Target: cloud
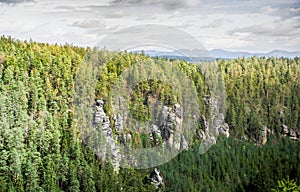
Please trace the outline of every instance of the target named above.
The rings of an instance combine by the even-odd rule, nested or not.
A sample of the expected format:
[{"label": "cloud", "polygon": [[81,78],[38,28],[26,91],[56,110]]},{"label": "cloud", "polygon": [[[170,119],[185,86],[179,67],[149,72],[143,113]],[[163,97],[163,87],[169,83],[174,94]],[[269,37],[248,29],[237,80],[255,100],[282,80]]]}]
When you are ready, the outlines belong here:
[{"label": "cloud", "polygon": [[271,24],[263,24],[251,25],[246,27],[236,28],[231,30],[227,32],[228,35],[242,39],[253,40],[266,40],[271,39],[276,40],[276,39],[280,40],[284,39],[291,40],[295,38],[300,36],[300,33],[299,24],[292,22],[288,23],[284,22],[275,22]]},{"label": "cloud", "polygon": [[207,25],[201,26],[201,28],[218,28],[222,26],[226,23],[230,22],[233,20],[226,18],[228,19],[221,18],[220,19],[216,19],[209,24]]},{"label": "cloud", "polygon": [[276,13],[279,9],[280,8],[270,6],[269,4],[268,6],[266,6],[262,8],[261,7],[261,12],[264,14],[272,14]]},{"label": "cloud", "polygon": [[113,10],[109,12],[104,15],[104,17],[109,18],[121,18],[127,16],[127,14],[125,14],[125,12],[121,10],[113,11]]},{"label": "cloud", "polygon": [[260,10],[262,14],[264,14],[276,16],[280,16],[282,20],[291,19],[291,18],[300,17],[300,3],[290,3],[286,2],[284,3],[280,3],[272,5],[265,6]]},{"label": "cloud", "polygon": [[105,22],[98,19],[90,19],[92,20],[88,20],[78,21],[74,22],[73,25],[74,26],[87,29],[92,28],[103,28],[101,29],[105,28]]},{"label": "cloud", "polygon": [[169,9],[172,8],[188,7],[192,7],[200,4],[200,0],[112,0],[111,3],[111,5],[143,5],[158,6],[162,6]]},{"label": "cloud", "polygon": [[27,2],[36,2],[36,0],[0,0],[0,3],[13,4],[14,5],[15,4]]},{"label": "cloud", "polygon": [[38,41],[49,42],[64,42],[68,41],[77,45],[88,45],[93,46],[102,36],[126,27],[145,24],[161,24],[179,28],[191,34],[205,43],[205,46],[209,48],[224,48],[249,50],[261,49],[261,51],[269,51],[274,48],[292,50],[300,49],[300,5],[299,0],[193,0],[89,0],[85,1],[75,0],[0,0],[0,30],[3,35],[11,35],[17,38],[26,39],[31,38]]}]

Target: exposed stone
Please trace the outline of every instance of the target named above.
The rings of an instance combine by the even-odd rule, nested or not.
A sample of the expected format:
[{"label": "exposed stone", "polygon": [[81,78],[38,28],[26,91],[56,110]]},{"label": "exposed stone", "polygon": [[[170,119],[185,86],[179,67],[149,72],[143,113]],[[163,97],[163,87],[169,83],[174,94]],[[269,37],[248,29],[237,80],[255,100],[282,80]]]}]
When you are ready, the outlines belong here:
[{"label": "exposed stone", "polygon": [[289,132],[288,126],[283,124],[282,127],[282,132],[284,136],[287,136]]},{"label": "exposed stone", "polygon": [[294,130],[290,129],[289,132],[289,137],[293,140],[297,140],[298,138],[297,139],[297,134]]},{"label": "exposed stone", "polygon": [[182,137],[183,135],[178,131],[176,131],[172,136],[172,142],[169,143],[171,146],[172,144],[174,148],[178,150],[181,150],[181,143]]},{"label": "exposed stone", "polygon": [[130,143],[132,138],[132,135],[128,133],[129,134],[126,134],[125,138],[125,142],[128,143]]},{"label": "exposed stone", "polygon": [[181,135],[180,149],[180,150],[184,150],[188,149],[188,144],[184,136],[185,135]]},{"label": "exposed stone", "polygon": [[169,138],[170,134],[174,133],[174,132],[176,129],[176,115],[174,110],[172,110],[172,108],[165,106],[164,106],[161,119],[163,119],[164,120],[162,126],[160,128],[162,132],[162,135],[163,139],[167,140]]},{"label": "exposed stone", "polygon": [[154,142],[155,145],[159,145],[160,140],[162,140],[161,136],[161,132],[159,128],[159,127],[154,124],[153,123],[150,127],[150,139],[153,143]]},{"label": "exposed stone", "polygon": [[264,125],[262,128],[261,135],[261,144],[264,145],[266,144],[267,140],[267,133],[268,129],[267,126]]},{"label": "exposed stone", "polygon": [[210,131],[208,130],[209,128],[208,123],[205,116],[203,115],[201,115],[201,119],[202,123],[204,126],[204,131],[206,132]]},{"label": "exposed stone", "polygon": [[206,105],[207,107],[210,103],[210,96],[208,95],[204,95],[203,99],[204,99]]},{"label": "exposed stone", "polygon": [[267,131],[268,134],[274,135],[274,131],[268,128]]},{"label": "exposed stone", "polygon": [[[215,115],[211,118],[215,118],[217,119],[213,119],[212,123],[213,123],[211,126],[204,115],[201,115],[201,120],[203,127],[204,125],[203,130],[200,130],[199,132],[199,136],[201,140],[206,140],[206,143],[208,143],[212,142],[212,144],[215,144],[219,133],[224,135],[227,137],[231,136],[230,135],[229,131],[229,127],[227,123],[224,123],[224,116],[221,112],[218,116]],[[210,101],[211,103],[215,103],[216,105],[215,101],[211,100]]]},{"label": "exposed stone", "polygon": [[244,140],[247,141],[248,139],[247,135],[242,135],[241,137],[240,135],[240,140]]},{"label": "exposed stone", "polygon": [[280,121],[283,125],[285,122],[285,111],[283,111],[287,108],[284,106],[282,106],[280,110]]},{"label": "exposed stone", "polygon": [[[181,129],[182,125],[183,110],[179,104],[175,104],[174,106],[161,106],[161,109],[157,108],[157,117],[150,125],[150,140],[157,146],[163,144],[160,142],[165,142],[166,145],[177,150],[181,150],[188,149],[188,144],[183,134]],[[109,117],[105,113],[103,108],[105,103],[101,100],[97,100],[95,103],[94,118],[94,126],[97,130],[101,130],[105,137],[103,143],[107,146],[99,149],[101,156],[104,160],[107,155],[112,162],[115,168],[118,169],[121,158],[121,154],[120,149],[116,142],[127,145],[131,143],[132,139],[132,135],[130,133],[124,134],[124,126],[126,123],[126,116],[118,113],[114,115],[114,127],[117,134],[113,134],[111,124]],[[143,132],[148,129],[149,130],[147,126],[138,126],[137,132]],[[119,100],[118,106],[122,106],[121,98]],[[133,162],[137,160],[133,159],[129,160]]]},{"label": "exposed stone", "polygon": [[291,129],[288,129],[290,128],[286,125],[284,123],[282,126],[282,132],[283,136],[289,137],[290,139],[295,140],[299,140],[299,136],[295,130]]},{"label": "exposed stone", "polygon": [[163,178],[160,173],[158,169],[156,167],[153,172],[152,172],[150,176],[151,176],[151,183],[157,188],[159,188],[163,186],[164,185]]},{"label": "exposed stone", "polygon": [[105,103],[101,100],[97,100],[95,104],[94,120],[94,126],[98,128],[100,121],[102,124],[102,122],[106,115],[103,109],[103,104]]},{"label": "exposed stone", "polygon": [[174,106],[175,114],[176,112],[177,117],[181,119],[182,118],[182,114],[183,112],[181,107],[180,104],[176,103]]},{"label": "exposed stone", "polygon": [[229,129],[229,125],[226,123],[224,123],[221,127],[220,125],[219,132],[219,133],[224,135],[228,138],[230,136]]},{"label": "exposed stone", "polygon": [[117,168],[118,170],[120,160],[121,160],[119,149],[116,146],[111,127],[110,126],[110,122],[109,118],[105,113],[103,108],[104,104],[105,103],[101,100],[97,100],[95,104],[94,121],[94,126],[96,129],[100,129],[105,137],[105,142],[104,140],[105,145],[105,149],[100,150],[102,151],[97,151],[98,155],[100,155],[104,160],[106,157],[106,155],[110,154],[112,162],[116,170]]},{"label": "exposed stone", "polygon": [[157,118],[151,123],[150,128],[150,138],[154,145],[159,145],[161,141],[168,145],[170,147],[180,150],[181,146],[181,138],[182,116],[182,112],[183,112],[181,107],[180,104],[174,104],[176,105],[170,107],[166,106],[162,106],[159,112],[158,111],[156,112]]},{"label": "exposed stone", "polygon": [[263,137],[267,137],[267,128],[268,130],[267,126],[264,125],[262,128],[261,135]]},{"label": "exposed stone", "polygon": [[123,119],[121,115],[119,114],[117,114],[117,116],[116,114],[114,118],[115,122],[115,129],[117,133],[122,133],[123,131]]}]

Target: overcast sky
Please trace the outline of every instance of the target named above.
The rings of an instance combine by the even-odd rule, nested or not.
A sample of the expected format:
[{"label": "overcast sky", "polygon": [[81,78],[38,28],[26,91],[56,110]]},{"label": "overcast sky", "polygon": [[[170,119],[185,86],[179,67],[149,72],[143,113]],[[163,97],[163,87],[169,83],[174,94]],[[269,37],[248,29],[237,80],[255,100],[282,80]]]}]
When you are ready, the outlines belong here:
[{"label": "overcast sky", "polygon": [[33,1],[15,0],[0,0],[0,34],[21,39],[31,39],[42,42],[59,43],[64,43],[66,42],[84,46],[94,46],[107,35],[118,30],[128,27],[143,24],[161,24],[171,26],[182,30],[188,33],[201,42],[204,47],[210,50],[217,48],[236,51],[267,52],[276,49],[281,49],[291,51],[300,50],[300,0],[294,0],[176,0],[63,0],[37,0]]}]

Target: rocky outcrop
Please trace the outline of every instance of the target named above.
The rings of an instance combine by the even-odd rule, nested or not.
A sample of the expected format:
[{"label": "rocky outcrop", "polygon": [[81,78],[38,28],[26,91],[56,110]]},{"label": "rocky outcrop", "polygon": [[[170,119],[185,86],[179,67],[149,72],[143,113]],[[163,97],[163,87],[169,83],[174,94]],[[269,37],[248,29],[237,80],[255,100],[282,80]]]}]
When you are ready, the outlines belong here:
[{"label": "rocky outcrop", "polygon": [[287,125],[283,124],[282,127],[282,132],[283,136],[289,137],[291,139],[297,141],[295,140],[299,140],[300,135],[298,134],[297,133],[295,130],[289,128]]},{"label": "rocky outcrop", "polygon": [[262,128],[261,133],[261,144],[264,145],[266,144],[267,140],[268,129],[267,126],[264,125]]},{"label": "rocky outcrop", "polygon": [[154,124],[153,123],[150,127],[150,139],[154,144],[156,146],[160,145],[162,141],[161,131],[160,131],[159,127]]},{"label": "rocky outcrop", "polygon": [[123,119],[121,115],[120,114],[116,114],[114,118],[115,124],[115,129],[117,133],[122,133],[123,131]]},{"label": "rocky outcrop", "polygon": [[128,133],[128,134],[125,135],[125,143],[129,143],[130,144],[132,139],[132,135]]},{"label": "rocky outcrop", "polygon": [[175,111],[171,110],[173,109],[165,106],[164,109],[166,112],[166,116],[164,117],[165,121],[163,126],[160,128],[162,133],[162,137],[165,142],[166,140],[171,147],[172,145],[177,149],[181,148],[180,147],[180,138],[178,138],[178,134],[180,123],[178,119],[180,119],[177,115]]},{"label": "rocky outcrop", "polygon": [[203,98],[206,104],[207,108],[210,108],[211,113],[210,114],[210,120],[206,120],[206,118],[203,114],[200,119],[202,125],[202,129],[198,131],[198,135],[200,140],[201,140],[201,144],[199,149],[199,153],[201,154],[206,152],[213,144],[216,144],[219,133],[224,135],[228,138],[230,136],[228,123],[225,123],[225,121],[224,114],[220,112],[220,104],[218,100],[205,94],[204,98]]},{"label": "rocky outcrop", "polygon": [[[119,143],[128,148],[131,144],[132,140],[132,136],[131,132],[136,130],[124,130],[124,126],[127,120],[127,116],[124,116],[118,113],[115,114],[113,118],[114,122],[113,124],[111,123],[109,118],[105,113],[103,108],[104,104],[103,100],[98,100],[95,102],[94,113],[94,119],[93,123],[94,129],[99,130],[104,135],[103,140],[101,145],[106,147],[101,147],[100,157],[104,159],[110,159],[116,169],[119,167],[123,154],[119,151],[124,149],[116,143]],[[157,110],[156,118],[149,124],[149,128],[141,127],[140,129],[138,126],[138,130],[145,130],[149,132],[149,134],[152,146],[159,146],[164,143],[165,146],[178,150],[188,149],[188,143],[185,137],[182,133],[183,132],[182,127],[183,110],[179,103],[172,106],[162,106],[161,110]],[[114,125],[114,132],[111,126]],[[130,161],[134,162],[136,160],[132,159]],[[120,101],[119,106],[123,105]]]},{"label": "rocky outcrop", "polygon": [[289,132],[289,129],[287,125],[283,124],[282,127],[282,133],[284,136],[288,136]]},{"label": "rocky outcrop", "polygon": [[199,136],[201,140],[208,140],[215,144],[217,140],[217,136],[220,134],[224,135],[228,138],[230,135],[229,131],[229,127],[227,123],[224,123],[224,115],[222,114],[220,114],[218,118],[214,124],[213,127],[210,127],[210,125],[205,116],[203,114],[201,117],[201,122],[205,129],[201,130]]},{"label": "rocky outcrop", "polygon": [[109,118],[105,113],[103,108],[104,102],[101,100],[97,100],[95,104],[94,117],[94,128],[99,130],[102,131],[103,135],[105,136],[104,141],[100,144],[105,146],[106,147],[101,147],[101,151],[97,151],[97,154],[101,156],[101,158],[105,159],[107,155],[108,155],[112,156],[110,158],[115,168],[119,168],[119,163],[121,159],[120,153],[118,148],[115,143],[115,141],[111,127],[111,124]]},{"label": "rocky outcrop", "polygon": [[188,144],[184,136],[185,135],[181,135],[180,149],[183,150],[189,149],[188,148]]},{"label": "rocky outcrop", "polygon": [[163,187],[164,184],[163,179],[163,178],[160,173],[158,169],[156,167],[153,172],[152,172],[150,176],[151,178],[151,182],[157,189]]},{"label": "rocky outcrop", "polygon": [[297,133],[292,129],[290,129],[289,132],[289,137],[293,140],[298,140]]},{"label": "rocky outcrop", "polygon": [[229,129],[229,125],[226,123],[224,123],[224,124],[220,126],[219,131],[220,134],[224,135],[228,138],[230,136]]},{"label": "rocky outcrop", "polygon": [[[167,142],[168,146],[171,147],[175,148],[177,150],[181,150],[189,148],[185,138],[185,136],[181,133],[183,132],[182,127],[182,111],[183,113],[182,107],[178,104],[173,105],[175,106],[170,107],[164,106],[159,118],[158,125],[154,124],[151,125],[152,140],[154,137],[152,136],[156,135],[156,138],[161,139]],[[154,142],[157,143],[157,141]]]},{"label": "rocky outcrop", "polygon": [[[286,137],[288,137],[293,140],[297,141],[300,140],[300,133],[295,131],[296,129],[297,131],[297,128],[293,129],[294,128],[289,128],[285,123],[285,111],[286,107],[284,105],[282,108],[281,106],[280,114],[281,130],[281,134]],[[298,131],[300,128],[300,127],[298,127]]]},{"label": "rocky outcrop", "polygon": [[203,149],[200,150],[205,150],[202,152],[204,152],[209,148],[205,148],[212,144],[216,144],[217,139],[217,135],[210,130],[209,127],[209,123],[204,115],[202,115],[201,118],[201,122],[204,127],[202,130],[199,130],[199,137],[203,145]]}]

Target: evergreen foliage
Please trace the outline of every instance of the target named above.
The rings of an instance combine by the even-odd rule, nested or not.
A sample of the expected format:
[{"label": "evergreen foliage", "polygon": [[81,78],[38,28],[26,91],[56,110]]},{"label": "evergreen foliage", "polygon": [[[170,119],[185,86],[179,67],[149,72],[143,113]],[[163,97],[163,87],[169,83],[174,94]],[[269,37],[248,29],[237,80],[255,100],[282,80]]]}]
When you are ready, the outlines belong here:
[{"label": "evergreen foliage", "polygon": [[[16,40],[1,36],[0,41],[0,191],[154,191],[163,189],[156,189],[149,179],[152,169],[146,170],[121,169],[115,173],[111,164],[100,160],[80,139],[80,130],[75,121],[72,92],[74,87],[74,80],[78,67],[85,60],[96,62],[101,69],[96,87],[96,97],[105,100],[105,111],[114,123],[110,106],[111,90],[114,83],[124,70],[138,62],[156,62],[169,63],[165,59],[153,58],[140,54],[101,51],[67,45],[62,46]],[[217,61],[225,81],[227,96],[227,108],[226,121],[229,125],[232,138],[219,138],[219,142],[203,155],[198,154],[199,141],[196,137],[189,150],[183,152],[172,161],[159,167],[165,181],[165,191],[256,191],[277,190],[293,187],[295,182],[299,183],[300,167],[300,143],[286,138],[282,138],[282,126],[284,125],[299,133],[300,127],[300,58],[289,59],[285,58],[261,58],[253,57],[248,59],[224,60]],[[140,83],[132,94],[131,109],[138,119],[146,120],[150,118],[147,109],[149,97],[159,99],[168,105],[176,103],[176,96],[171,88],[156,80]],[[178,60],[170,62],[190,78],[197,90],[202,114],[207,115],[208,109],[202,96],[210,94],[203,75],[197,65]],[[269,136],[267,144],[259,147],[254,143],[259,139],[262,127],[266,126],[274,135]],[[144,147],[151,147],[149,136],[135,133],[133,140],[141,142]],[[280,181],[276,190],[277,181],[287,177],[294,180]],[[238,138],[245,135],[250,138],[247,142]],[[204,126],[199,124],[199,130]]]}]

